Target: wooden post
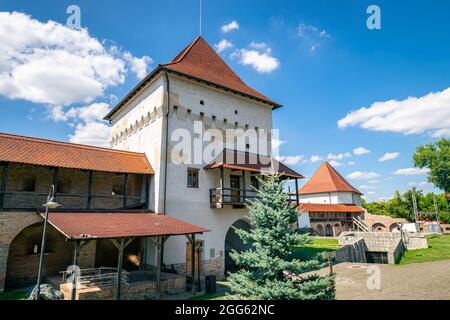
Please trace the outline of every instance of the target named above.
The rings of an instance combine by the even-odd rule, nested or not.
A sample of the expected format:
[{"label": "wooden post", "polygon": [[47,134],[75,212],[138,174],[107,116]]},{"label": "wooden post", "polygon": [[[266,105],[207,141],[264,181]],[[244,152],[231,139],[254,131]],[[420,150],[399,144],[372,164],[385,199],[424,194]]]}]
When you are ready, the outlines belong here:
[{"label": "wooden post", "polygon": [[223,165],[220,169],[221,185],[221,198],[220,196],[221,202],[220,206],[221,208],[223,207],[224,199],[224,168]]},{"label": "wooden post", "polygon": [[195,290],[196,292],[195,285],[195,234],[192,234],[191,239],[191,268],[192,286],[192,295],[195,295]]},{"label": "wooden post", "polygon": [[161,291],[161,256],[162,244],[161,237],[157,236],[159,237],[156,237],[157,255],[157,259],[156,264],[157,262],[156,269],[156,299],[158,300],[160,299]]},{"label": "wooden post", "polygon": [[246,171],[244,170],[242,170],[243,186],[243,202],[245,205],[246,201]]},{"label": "wooden post", "polygon": [[126,172],[124,175],[124,193],[123,204],[123,208],[127,208],[128,188],[128,175]]},{"label": "wooden post", "polygon": [[4,201],[7,184],[8,176],[8,164],[9,163],[5,162],[1,165],[3,166],[2,178],[0,186],[0,208],[1,210],[4,206]]},{"label": "wooden post", "polygon": [[87,209],[91,209],[92,203],[92,199],[93,181],[93,173],[95,173],[91,170],[89,171],[88,182],[88,194],[87,205]]},{"label": "wooden post", "polygon": [[149,175],[145,175],[145,207],[148,211],[150,208],[150,188],[151,176]]},{"label": "wooden post", "polygon": [[298,178],[296,178],[295,181],[295,189],[297,206],[299,205],[299,193],[298,182]]},{"label": "wooden post", "polygon": [[76,300],[77,279],[77,270],[79,266],[80,244],[80,240],[76,240],[74,244],[73,266],[74,267],[73,271],[72,288],[71,300]]},{"label": "wooden post", "polygon": [[119,252],[118,255],[117,275],[117,285],[116,300],[120,300],[121,292],[121,280],[122,270],[123,258],[124,242],[124,238],[120,239],[120,243],[118,247]]},{"label": "wooden post", "polygon": [[58,167],[54,167],[53,170],[53,176],[54,194],[54,198],[56,201],[57,195],[59,175],[59,169]]}]

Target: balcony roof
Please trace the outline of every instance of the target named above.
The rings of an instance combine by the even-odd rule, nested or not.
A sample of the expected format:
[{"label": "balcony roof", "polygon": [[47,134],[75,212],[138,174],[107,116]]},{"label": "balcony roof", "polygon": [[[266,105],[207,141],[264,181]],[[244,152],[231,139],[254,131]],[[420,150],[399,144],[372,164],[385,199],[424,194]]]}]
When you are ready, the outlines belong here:
[{"label": "balcony roof", "polygon": [[154,174],[153,169],[144,153],[139,153],[91,146],[37,138],[0,133],[0,161],[35,165],[97,171],[120,173],[145,174]]},{"label": "balcony roof", "polygon": [[355,205],[335,204],[319,204],[307,203],[303,203],[298,207],[298,211],[303,212],[316,213],[314,212],[320,213],[325,212],[348,213],[362,213],[366,211],[364,209],[360,207]]},{"label": "balcony roof", "polygon": [[159,214],[149,211],[124,210],[119,212],[115,211],[107,212],[50,212],[49,215],[49,223],[65,236],[68,240],[81,240],[104,239],[135,237],[170,236],[193,234],[198,234],[209,231],[208,229],[182,221],[166,215]]},{"label": "balcony roof", "polygon": [[277,173],[285,177],[303,179],[304,176],[291,169],[281,162],[280,162],[272,157],[233,150],[225,149],[209,164],[204,169],[206,170],[219,168],[223,167],[229,169],[239,170],[269,174]]}]

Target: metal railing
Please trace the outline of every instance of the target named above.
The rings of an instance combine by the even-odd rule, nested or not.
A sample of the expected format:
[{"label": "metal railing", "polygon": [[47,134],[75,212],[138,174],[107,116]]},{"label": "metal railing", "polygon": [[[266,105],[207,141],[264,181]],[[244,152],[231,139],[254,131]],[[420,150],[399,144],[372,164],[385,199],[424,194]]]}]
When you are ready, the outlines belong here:
[{"label": "metal railing", "polygon": [[[76,272],[77,280],[76,278],[78,284],[85,287],[112,287],[117,286],[118,278],[118,272],[117,268],[101,267],[99,268],[84,269],[80,269]],[[129,285],[128,276],[129,278],[129,274],[126,270],[122,270],[121,277],[121,281],[122,285]],[[62,282],[67,282],[74,273],[73,271],[62,271]]]},{"label": "metal railing", "polygon": [[[213,188],[209,190],[209,197],[210,203],[212,207],[220,207],[224,205],[242,206],[258,198],[259,196],[258,192],[254,190],[243,189],[237,188]],[[298,194],[292,193],[286,193],[289,203],[297,203],[298,198]]]}]

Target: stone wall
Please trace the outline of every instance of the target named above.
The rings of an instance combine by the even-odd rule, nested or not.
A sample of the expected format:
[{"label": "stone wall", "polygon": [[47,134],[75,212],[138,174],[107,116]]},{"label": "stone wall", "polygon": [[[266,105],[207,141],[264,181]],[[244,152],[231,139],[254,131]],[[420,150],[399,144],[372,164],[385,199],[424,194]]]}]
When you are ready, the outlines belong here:
[{"label": "stone wall", "polygon": [[366,259],[365,252],[368,250],[362,237],[358,238],[348,238],[340,240],[340,244],[343,245],[341,248],[336,251],[336,262],[340,263],[343,262],[352,262],[365,263]]}]

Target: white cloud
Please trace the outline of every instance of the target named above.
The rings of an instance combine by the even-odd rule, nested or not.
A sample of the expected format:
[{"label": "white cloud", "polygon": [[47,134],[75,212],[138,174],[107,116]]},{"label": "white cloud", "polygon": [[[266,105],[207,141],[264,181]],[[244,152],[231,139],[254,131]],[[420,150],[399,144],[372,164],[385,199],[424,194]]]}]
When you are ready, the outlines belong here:
[{"label": "white cloud", "polygon": [[362,155],[370,153],[370,150],[367,149],[363,147],[357,147],[359,148],[355,148],[353,151],[354,154],[359,156]]},{"label": "white cloud", "polygon": [[351,156],[352,155],[348,152],[343,153],[337,154],[330,153],[327,155],[327,159],[330,160],[342,160],[346,158],[350,158]]},{"label": "white cloud", "polygon": [[296,165],[302,161],[304,157],[303,155],[296,155],[294,156],[279,156],[275,157],[277,160],[287,165]]},{"label": "white cloud", "polygon": [[373,191],[369,191],[368,193],[367,191],[367,195],[373,195],[377,193]]},{"label": "white cloud", "polygon": [[406,185],[409,187],[416,187],[417,186],[417,182],[411,182]]},{"label": "white cloud", "polygon": [[[101,96],[108,87],[115,86],[123,83],[127,72],[126,67],[128,63],[119,49],[115,45],[108,46],[91,36],[86,29],[72,30],[63,25],[53,21],[43,22],[36,20],[25,14],[16,12],[0,12],[0,94],[10,99],[22,99],[37,103],[63,106],[79,102],[83,103],[90,102],[95,98]],[[139,73],[142,71],[142,64],[149,59],[141,58]],[[129,58],[134,58],[129,53]]]},{"label": "white cloud", "polygon": [[287,141],[273,138],[271,142],[272,146],[272,148],[274,152],[279,150],[280,146],[287,143]]},{"label": "white cloud", "polygon": [[256,42],[252,41],[249,45],[250,48],[255,49],[259,51],[262,51],[267,53],[271,53],[272,49],[264,42]]},{"label": "white cloud", "polygon": [[222,26],[221,29],[222,32],[227,33],[231,31],[239,29],[239,25],[237,21],[233,21],[227,24]]},{"label": "white cloud", "polygon": [[310,160],[313,164],[314,163],[324,160],[323,159],[322,157],[317,155],[313,155],[314,156],[311,156]]},{"label": "white cloud", "polygon": [[221,52],[229,48],[233,47],[233,44],[229,41],[225,39],[223,39],[218,42],[218,43],[214,45],[216,51],[220,53]]},{"label": "white cloud", "polygon": [[376,189],[376,187],[368,185],[360,185],[359,188],[362,189],[370,190],[371,189]]},{"label": "white cloud", "polygon": [[390,152],[386,153],[381,157],[379,159],[380,162],[382,162],[396,159],[397,158],[400,156],[400,152]]},{"label": "white cloud", "polygon": [[410,176],[427,174],[430,170],[426,168],[421,169],[419,168],[403,168],[395,171],[393,174],[397,176]]},{"label": "white cloud", "polygon": [[307,25],[302,23],[297,27],[297,35],[303,39],[311,52],[316,51],[323,43],[327,38],[330,38],[330,36],[326,30],[321,30],[315,26],[311,25]]},{"label": "white cloud", "polygon": [[230,56],[234,59],[238,59],[239,63],[243,65],[247,65],[251,66],[259,73],[270,73],[280,67],[280,62],[276,57],[272,56],[270,52],[253,49],[238,49],[233,52]]},{"label": "white cloud", "polygon": [[129,62],[131,66],[131,70],[136,74],[137,78],[142,79],[147,75],[147,67],[148,65],[153,63],[153,60],[148,56],[144,56],[140,58],[135,57],[130,54],[132,53],[126,52],[125,52],[123,56],[125,60]]},{"label": "white cloud", "polygon": [[379,201],[384,202],[386,202],[394,198],[392,196],[388,196],[386,197],[381,197],[380,196]]},{"label": "white cloud", "polygon": [[329,163],[331,166],[336,167],[340,167],[344,166],[344,164],[336,160],[330,160]]},{"label": "white cloud", "polygon": [[432,184],[426,181],[422,181],[424,182],[421,182],[417,185],[420,187],[422,187],[427,186]]},{"label": "white cloud", "polygon": [[70,141],[76,143],[92,145],[107,147],[110,135],[110,127],[104,123],[98,122],[90,122],[86,123],[80,123],[75,126],[75,130],[73,134],[69,135]]},{"label": "white cloud", "polygon": [[352,166],[356,164],[354,161],[349,161],[348,164],[350,166]]},{"label": "white cloud", "polygon": [[108,143],[110,136],[110,128],[105,121],[102,120],[103,116],[110,111],[110,106],[105,103],[94,103],[90,105],[80,108],[72,108],[63,115],[64,120],[73,122],[74,129],[74,133],[69,136],[70,141],[76,143],[87,144],[105,147],[110,143]]},{"label": "white cloud", "polygon": [[402,133],[406,135],[427,133],[434,137],[439,137],[450,136],[450,87],[442,91],[434,93],[430,93],[421,97],[412,97],[402,100],[392,100],[374,103],[369,107],[364,107],[349,113],[337,123],[340,128],[344,128],[352,126],[358,126],[362,128],[374,131],[378,131]]},{"label": "white cloud", "polygon": [[370,184],[376,184],[380,183],[380,180],[374,179],[370,180],[367,182]]},{"label": "white cloud", "polygon": [[354,171],[356,172],[353,172],[348,175],[347,174],[347,178],[357,180],[368,180],[372,179],[377,178],[380,176],[378,173],[372,171],[368,172]]}]

